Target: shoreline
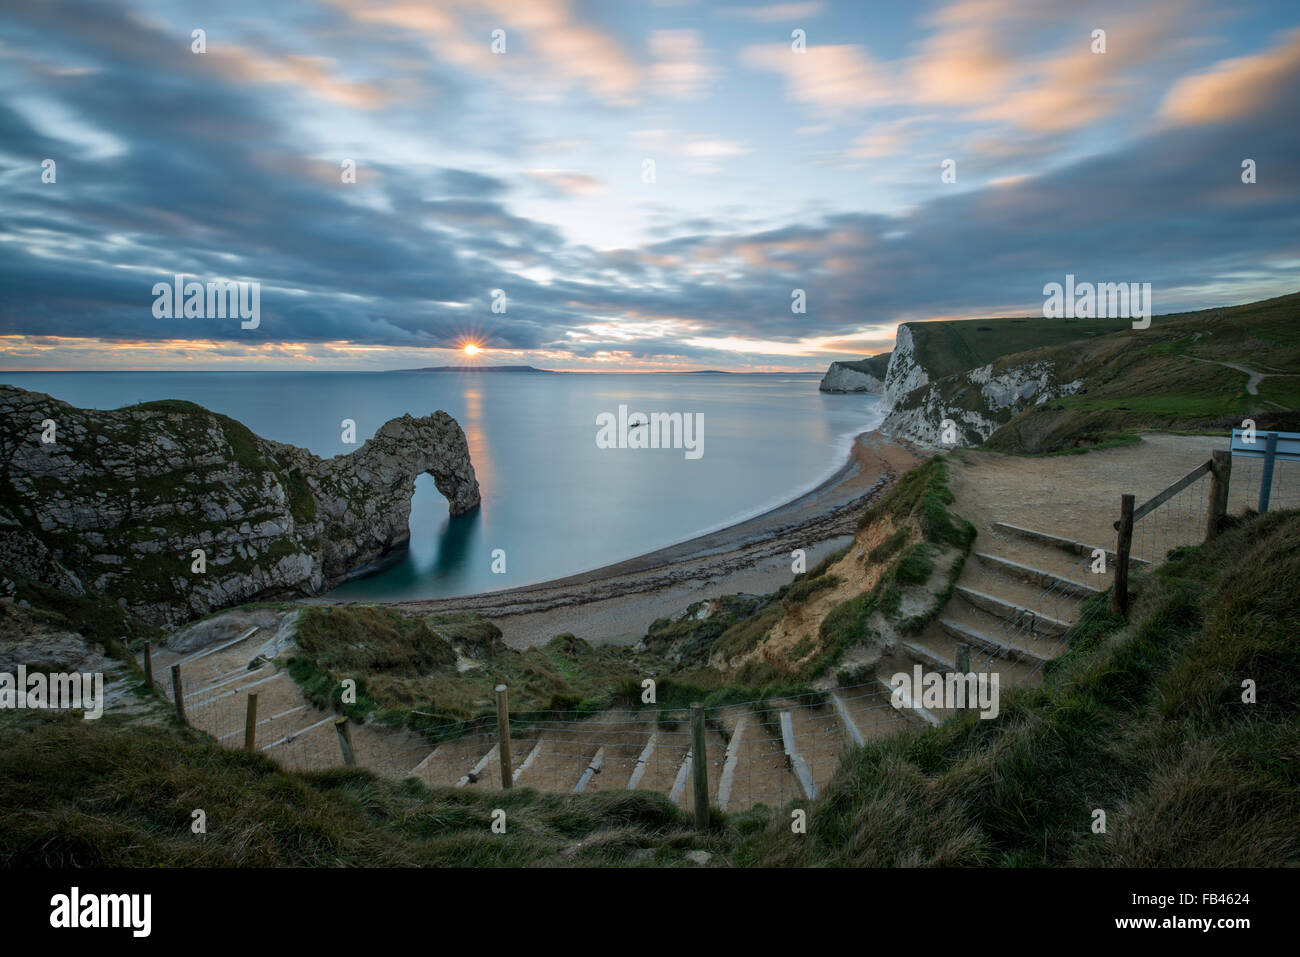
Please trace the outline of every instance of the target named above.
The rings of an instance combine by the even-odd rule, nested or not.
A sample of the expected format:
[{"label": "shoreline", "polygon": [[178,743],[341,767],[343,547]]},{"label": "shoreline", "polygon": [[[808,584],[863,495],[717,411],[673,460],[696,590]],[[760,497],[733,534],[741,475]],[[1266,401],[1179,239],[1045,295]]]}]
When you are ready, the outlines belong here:
[{"label": "shoreline", "polygon": [[791,581],[790,554],[796,548],[804,549],[808,569],[852,538],[858,515],[875,494],[925,457],[908,443],[871,430],[854,437],[847,462],[819,485],[783,504],[729,526],[616,563],[550,581],[450,598],[362,602],[313,598],[304,603],[326,605],[379,604],[416,617],[458,611],[476,611],[501,628],[506,644],[519,649],[543,643],[567,631],[594,644],[631,644],[643,637],[653,620],[674,615],[696,600],[735,592],[766,593]]}]

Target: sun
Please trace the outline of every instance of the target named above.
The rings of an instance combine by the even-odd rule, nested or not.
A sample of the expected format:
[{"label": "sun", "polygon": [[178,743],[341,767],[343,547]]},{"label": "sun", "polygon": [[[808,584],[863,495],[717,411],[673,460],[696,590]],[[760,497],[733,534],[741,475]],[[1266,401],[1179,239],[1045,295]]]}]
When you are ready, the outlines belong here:
[{"label": "sun", "polygon": [[481,351],[481,347],[471,341],[463,346],[463,351],[465,355],[472,357],[478,355]]}]

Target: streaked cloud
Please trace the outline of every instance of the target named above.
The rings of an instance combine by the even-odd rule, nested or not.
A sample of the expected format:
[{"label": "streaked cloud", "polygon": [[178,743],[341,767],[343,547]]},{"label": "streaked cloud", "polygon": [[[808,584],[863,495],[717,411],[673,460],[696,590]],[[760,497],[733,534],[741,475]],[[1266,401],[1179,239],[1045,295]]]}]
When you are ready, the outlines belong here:
[{"label": "streaked cloud", "polygon": [[[1270,50],[1253,55],[1234,58],[1215,64],[1212,70],[1180,79],[1168,93],[1160,107],[1161,116],[1174,124],[1196,124],[1217,123],[1258,113],[1274,99],[1296,89],[1300,68],[1300,29],[1287,31]],[[1290,103],[1292,121],[1297,103],[1293,98]]]},{"label": "streaked cloud", "polygon": [[752,68],[780,73],[785,79],[787,96],[792,100],[829,113],[863,108],[886,103],[895,95],[894,81],[886,70],[874,61],[863,46],[853,44],[809,45],[804,52],[795,52],[788,43],[751,45],[742,52],[742,62]]},{"label": "streaked cloud", "polygon": [[740,19],[763,23],[791,22],[813,18],[821,14],[826,6],[823,2],[796,2],[722,7],[717,10],[718,17]]},{"label": "streaked cloud", "polygon": [[557,192],[566,195],[600,195],[608,192],[608,186],[598,178],[581,172],[551,169],[535,169],[527,171],[527,175],[545,184]]},{"label": "streaked cloud", "polygon": [[698,30],[653,30],[649,39],[650,54],[656,59],[650,69],[650,82],[656,94],[675,99],[695,99],[707,91],[718,71],[713,62],[715,55],[706,50]]}]

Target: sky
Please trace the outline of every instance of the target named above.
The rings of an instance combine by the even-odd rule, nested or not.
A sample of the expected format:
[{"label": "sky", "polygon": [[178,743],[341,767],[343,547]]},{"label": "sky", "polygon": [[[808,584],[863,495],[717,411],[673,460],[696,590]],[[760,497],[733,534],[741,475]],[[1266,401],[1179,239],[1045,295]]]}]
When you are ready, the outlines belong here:
[{"label": "sky", "polygon": [[[222,0],[0,0],[0,369],[388,369],[472,362],[580,370],[823,370],[830,361],[888,351],[900,321],[1042,314],[1045,283],[1062,281],[1150,282],[1156,314],[1251,301],[1300,290],[1300,6],[1293,1],[1146,0],[736,3],[531,0]],[[185,280],[257,283],[260,313],[254,329],[236,319],[157,316],[155,284]],[[1253,160],[1255,182],[1243,182],[1243,161]]]}]

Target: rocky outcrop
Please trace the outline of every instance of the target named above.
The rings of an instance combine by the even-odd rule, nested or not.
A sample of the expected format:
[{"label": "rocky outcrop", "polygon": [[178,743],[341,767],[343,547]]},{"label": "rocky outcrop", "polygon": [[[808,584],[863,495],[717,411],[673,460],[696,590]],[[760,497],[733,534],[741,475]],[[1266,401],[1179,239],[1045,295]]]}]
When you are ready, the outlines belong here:
[{"label": "rocky outcrop", "polygon": [[479,490],[464,434],[454,418],[440,411],[418,419],[409,415],[389,421],[356,452],[324,460],[303,449],[261,438],[237,421],[184,401],[151,402],[114,411],[81,410],[42,394],[0,385],[0,458],[5,466],[0,488],[0,567],[67,592],[104,594],[149,622],[172,625],[226,606],[277,595],[317,593],[343,580],[349,572],[407,545],[411,496],[417,475],[429,473],[455,516],[479,505]]},{"label": "rocky outcrop", "polygon": [[[931,448],[973,445],[985,441],[999,428],[1031,404],[1041,404],[1078,391],[1083,381],[1058,382],[1055,364],[1043,359],[1019,362],[1015,356],[930,382],[924,370],[914,364],[908,369],[901,369],[893,381],[901,385],[913,380],[921,384],[906,393],[893,396],[889,411],[881,427],[882,432]],[[951,420],[952,429],[947,437],[944,433],[944,420]],[[899,326],[899,338],[903,338],[907,326]]]},{"label": "rocky outcrop", "polygon": [[818,391],[830,393],[881,393],[884,388],[883,378],[890,359],[890,353],[880,355],[857,361],[838,361],[832,363],[820,383]]},{"label": "rocky outcrop", "polygon": [[919,388],[928,384],[930,380],[929,375],[919,362],[916,351],[915,339],[908,324],[899,324],[896,334],[896,341],[884,379],[884,396],[883,403],[886,411],[893,409],[902,397]]}]

